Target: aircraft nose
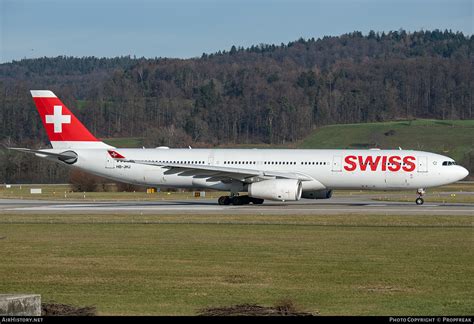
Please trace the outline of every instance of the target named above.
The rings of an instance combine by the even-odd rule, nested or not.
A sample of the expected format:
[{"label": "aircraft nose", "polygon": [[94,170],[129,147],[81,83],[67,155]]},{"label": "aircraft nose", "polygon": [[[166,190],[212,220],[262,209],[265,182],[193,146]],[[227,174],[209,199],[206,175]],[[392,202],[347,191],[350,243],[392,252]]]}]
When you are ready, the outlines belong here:
[{"label": "aircraft nose", "polygon": [[459,166],[459,170],[458,172],[459,176],[459,180],[461,180],[468,176],[469,172],[467,169],[461,166]]}]

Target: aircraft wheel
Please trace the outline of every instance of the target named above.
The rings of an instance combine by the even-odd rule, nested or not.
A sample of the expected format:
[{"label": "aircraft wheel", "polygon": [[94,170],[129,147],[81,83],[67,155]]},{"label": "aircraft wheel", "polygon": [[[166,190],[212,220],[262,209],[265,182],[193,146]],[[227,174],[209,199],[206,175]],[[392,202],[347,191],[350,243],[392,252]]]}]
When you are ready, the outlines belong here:
[{"label": "aircraft wheel", "polygon": [[218,205],[224,205],[225,198],[227,197],[224,196],[222,196],[218,198]]},{"label": "aircraft wheel", "polygon": [[251,202],[254,204],[261,205],[259,204],[263,204],[264,200],[264,199],[255,198],[251,198]]},{"label": "aircraft wheel", "polygon": [[219,196],[218,203],[220,205],[230,205],[231,201],[231,200],[229,196],[221,196],[220,198]]},{"label": "aircraft wheel", "polygon": [[246,195],[242,196],[234,196],[233,199],[233,205],[248,205],[252,201],[250,197]]},{"label": "aircraft wheel", "polygon": [[422,205],[424,203],[424,199],[420,197],[418,198],[417,198],[415,202],[416,202],[417,205]]},{"label": "aircraft wheel", "polygon": [[245,195],[246,196],[241,196],[243,204],[250,204],[251,200],[251,198],[249,196]]},{"label": "aircraft wheel", "polygon": [[232,203],[234,205],[243,205],[244,203],[244,202],[243,198],[239,196],[235,196],[234,198],[233,196]]}]

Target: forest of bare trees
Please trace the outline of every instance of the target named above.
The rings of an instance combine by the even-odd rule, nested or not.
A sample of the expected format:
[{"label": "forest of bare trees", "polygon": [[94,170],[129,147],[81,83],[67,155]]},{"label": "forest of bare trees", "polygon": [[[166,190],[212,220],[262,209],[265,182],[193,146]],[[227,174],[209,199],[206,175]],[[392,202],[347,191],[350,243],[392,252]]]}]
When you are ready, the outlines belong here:
[{"label": "forest of bare trees", "polygon": [[[301,39],[287,44],[273,45],[262,44],[245,48],[233,47],[227,51],[204,55],[194,59],[64,57],[29,59],[0,64],[0,141],[11,145],[35,147],[47,145],[47,139],[29,93],[29,89],[52,89],[97,137],[143,137],[146,146],[208,146],[238,143],[262,143],[279,144],[295,141],[310,133],[315,127],[336,123],[369,122],[417,118],[456,119],[473,119],[473,37],[449,31],[422,31],[411,33],[400,30],[387,33],[370,32],[366,36],[359,32],[319,39]],[[32,164],[28,158],[3,152],[0,158],[0,181],[54,182],[64,178],[67,171],[44,162]]]}]

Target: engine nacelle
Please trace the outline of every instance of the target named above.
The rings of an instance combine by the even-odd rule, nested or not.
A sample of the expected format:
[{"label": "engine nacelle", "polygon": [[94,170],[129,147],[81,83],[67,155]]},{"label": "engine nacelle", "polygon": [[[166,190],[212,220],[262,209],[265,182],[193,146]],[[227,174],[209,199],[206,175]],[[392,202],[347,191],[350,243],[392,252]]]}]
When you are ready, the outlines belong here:
[{"label": "engine nacelle", "polygon": [[324,189],[323,190],[309,191],[304,191],[302,194],[302,198],[311,199],[328,199],[332,197],[332,190]]},{"label": "engine nacelle", "polygon": [[260,182],[256,182],[248,185],[248,193],[250,197],[273,200],[284,201],[291,201],[300,200],[302,193],[302,186],[301,181],[293,179],[276,179],[274,180],[265,180]]}]

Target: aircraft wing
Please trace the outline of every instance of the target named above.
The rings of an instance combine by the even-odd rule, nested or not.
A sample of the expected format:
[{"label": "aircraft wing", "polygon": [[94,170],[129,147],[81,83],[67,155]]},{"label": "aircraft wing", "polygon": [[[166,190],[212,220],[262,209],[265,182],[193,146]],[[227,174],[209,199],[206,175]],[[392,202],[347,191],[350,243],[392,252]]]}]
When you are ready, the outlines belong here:
[{"label": "aircraft wing", "polygon": [[265,171],[254,169],[246,169],[221,166],[200,165],[190,164],[182,164],[164,163],[134,160],[120,159],[121,161],[131,163],[161,167],[168,169],[164,174],[175,174],[185,176],[192,176],[198,178],[207,178],[207,181],[223,181],[232,179],[248,183],[277,178],[296,179],[302,181],[310,181],[315,179],[301,173],[293,173],[274,171]]}]

